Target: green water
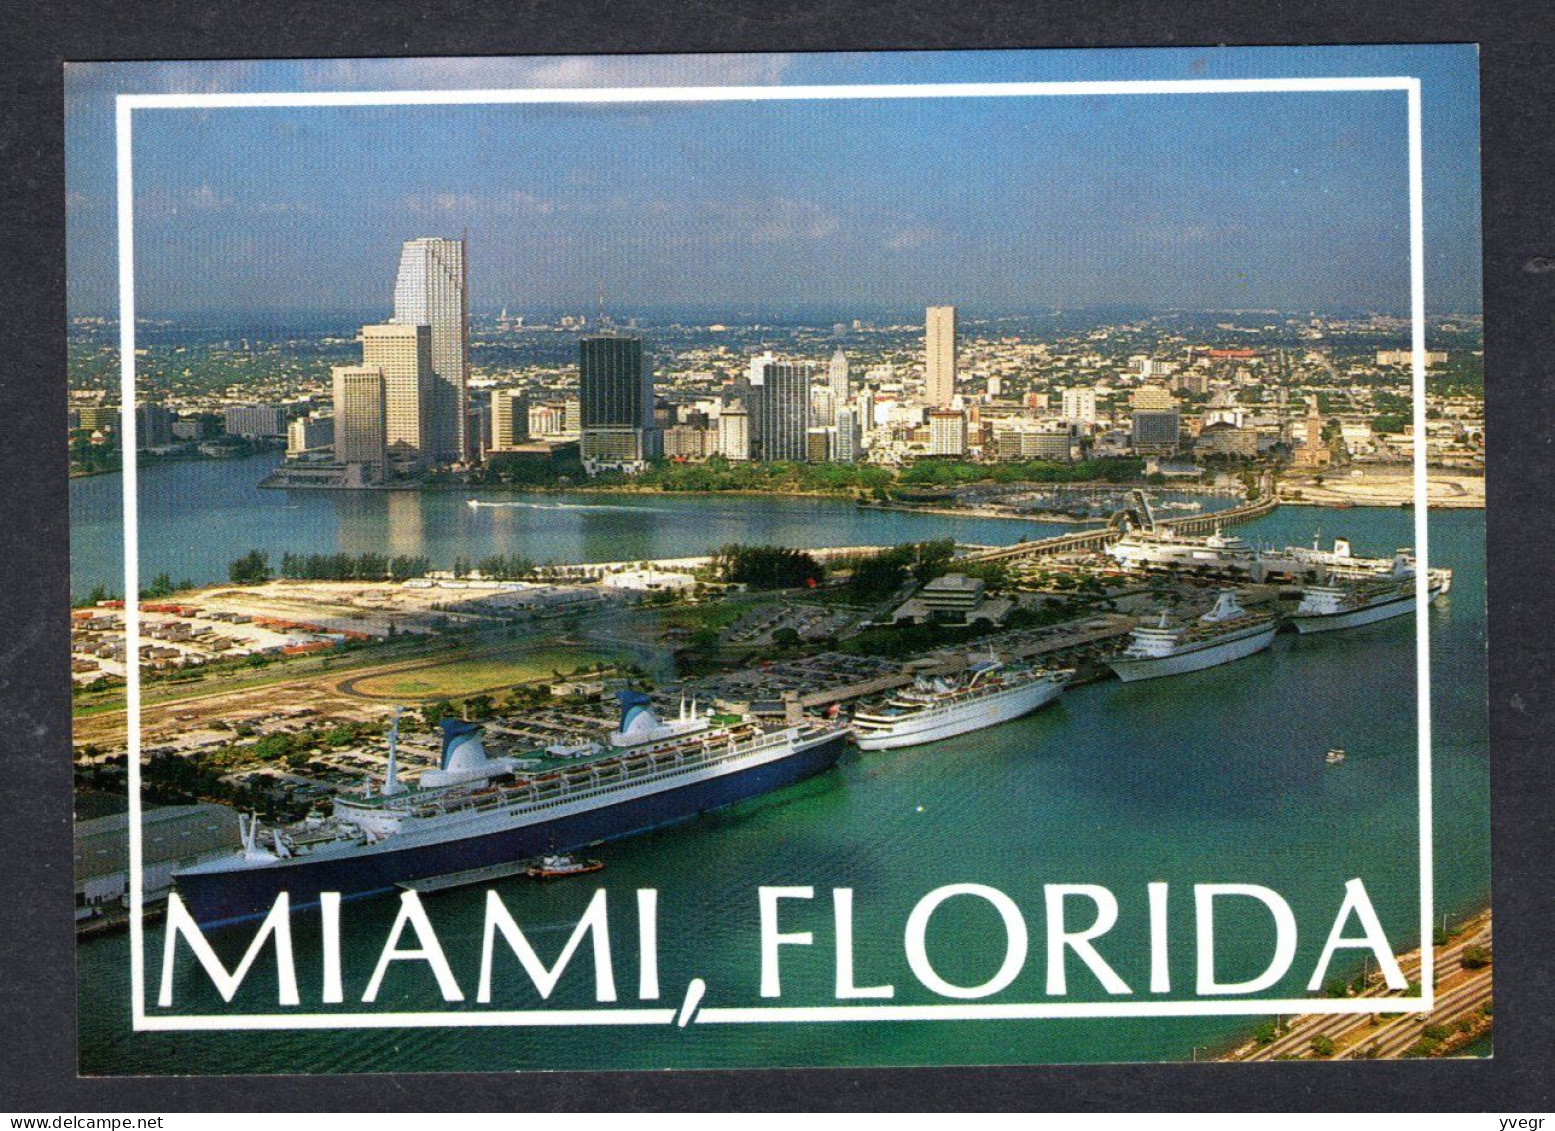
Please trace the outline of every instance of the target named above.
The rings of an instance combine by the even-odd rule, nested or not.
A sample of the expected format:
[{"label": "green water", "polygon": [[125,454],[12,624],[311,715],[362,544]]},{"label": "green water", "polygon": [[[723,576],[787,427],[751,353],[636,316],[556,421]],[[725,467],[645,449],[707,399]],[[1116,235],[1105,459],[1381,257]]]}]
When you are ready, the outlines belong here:
[{"label": "green water", "polygon": [[[972,735],[904,751],[848,755],[837,771],[755,803],[597,850],[609,866],[599,877],[545,885],[511,880],[497,889],[546,962],[553,961],[596,887],[609,891],[619,1006],[638,1005],[634,890],[658,889],[662,1007],[676,1008],[693,976],[708,984],[704,1007],[760,1005],[759,885],[813,885],[817,899],[783,903],[783,930],[814,932],[815,946],[784,948],[782,1005],[832,1004],[832,887],[855,889],[857,984],[893,983],[898,1004],[934,1001],[916,981],[903,953],[903,926],[916,900],[942,883],[988,883],[1016,900],[1031,931],[1031,953],[1018,979],[989,1002],[1045,1002],[1044,883],[1100,883],[1118,896],[1120,921],[1096,946],[1142,1001],[1150,998],[1145,884],[1172,884],[1169,940],[1174,996],[1191,997],[1194,977],[1192,883],[1267,884],[1290,902],[1300,926],[1297,961],[1271,996],[1301,996],[1349,877],[1362,877],[1392,942],[1402,951],[1419,943],[1413,618],[1402,619],[1307,639],[1283,634],[1269,652],[1207,672],[1131,685],[1111,681],[1076,689],[1036,715]],[[128,1021],[129,940],[121,934],[81,947],[81,1070],[98,1073],[475,1070],[823,1065],[891,1065],[1182,1060],[1232,1041],[1256,1022],[1242,1017],[567,1028],[487,1028],[239,1033],[130,1033]],[[1451,596],[1432,611],[1437,913],[1464,914],[1489,896],[1489,777],[1484,681],[1484,525],[1482,512],[1432,512],[1432,561],[1457,571]],[[424,963],[395,962],[374,1006],[359,1003],[397,905],[391,897],[345,907],[345,1005],[328,1009],[422,1011],[444,1007]],[[1277,544],[1348,534],[1364,554],[1413,542],[1411,513],[1363,508],[1342,513],[1285,507],[1238,533]],[[990,977],[1003,955],[1003,936],[989,907],[958,898],[935,914],[927,952],[945,979],[972,985]],[[472,1010],[480,954],[483,888],[426,898],[426,906],[468,1001],[451,1009]],[[1216,958],[1222,979],[1250,977],[1262,968],[1273,935],[1267,917],[1228,906]],[[516,961],[501,947],[494,1007],[525,1010],[543,1005]],[[298,919],[298,967],[305,1006],[320,1012],[317,923]],[[174,982],[180,1011],[216,1012],[225,1007],[186,955]],[[585,946],[550,999],[549,1007],[593,1007],[592,966]],[[231,1009],[276,1012],[270,957],[258,964]],[[1071,958],[1068,1000],[1105,1000],[1107,992]],[[216,940],[230,967],[243,952],[249,932],[240,929]],[[147,931],[148,981],[160,979],[161,927]],[[1325,766],[1322,752],[1337,744],[1350,751],[1343,766]]]}]

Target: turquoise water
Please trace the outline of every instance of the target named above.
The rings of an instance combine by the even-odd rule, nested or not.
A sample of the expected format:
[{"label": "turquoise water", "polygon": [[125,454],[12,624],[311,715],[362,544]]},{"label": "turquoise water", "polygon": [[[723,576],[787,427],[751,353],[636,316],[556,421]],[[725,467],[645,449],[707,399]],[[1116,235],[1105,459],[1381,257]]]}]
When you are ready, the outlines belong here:
[{"label": "turquoise water", "polygon": [[[771,543],[802,547],[872,545],[950,537],[977,543],[1002,544],[1069,531],[1074,527],[1009,519],[974,519],[859,508],[846,501],[819,498],[525,494],[492,490],[475,492],[481,499],[517,505],[468,508],[469,491],[285,491],[261,489],[256,485],[280,457],[273,453],[236,461],[190,461],[145,467],[139,481],[141,573],[146,580],[167,571],[175,583],[187,579],[199,584],[226,581],[229,561],[251,548],[265,549],[275,563],[282,552],[424,554],[445,569],[459,556],[474,561],[493,553],[523,554],[538,562],[620,561],[705,554],[731,542]],[[71,482],[72,592],[83,596],[97,585],[122,592],[121,477],[114,473]]]},{"label": "turquoise water", "polygon": [[[1397,948],[1416,946],[1419,915],[1413,619],[1407,618],[1318,637],[1281,636],[1272,650],[1235,664],[1168,680],[1083,686],[1034,716],[954,740],[902,751],[848,756],[836,772],[758,802],[597,850],[608,866],[601,883],[508,881],[497,888],[546,961],[553,961],[596,886],[609,892],[620,1006],[636,1006],[634,889],[659,890],[662,1006],[676,1008],[691,977],[707,982],[705,1006],[760,1006],[758,885],[813,885],[817,899],[783,903],[783,930],[814,932],[815,946],[783,948],[783,1004],[832,1004],[831,888],[855,889],[858,984],[893,983],[899,1004],[934,1000],[915,980],[903,952],[903,926],[916,900],[939,884],[973,882],[1000,888],[1018,904],[1031,931],[1031,954],[1016,982],[990,1002],[1046,1001],[1043,884],[1098,883],[1115,893],[1122,916],[1097,947],[1142,1000],[1149,995],[1145,884],[1171,883],[1170,966],[1176,995],[1191,996],[1194,975],[1192,883],[1267,884],[1291,903],[1300,926],[1297,961],[1273,995],[1302,995],[1348,878],[1360,876]],[[128,1026],[129,939],[113,935],[80,947],[80,1061],[84,1073],[472,1070],[1075,1062],[1184,1060],[1248,1031],[1248,1018],[1199,1018],[491,1029],[132,1034]],[[1432,561],[1456,569],[1452,595],[1432,612],[1436,901],[1438,913],[1467,914],[1489,898],[1489,782],[1485,687],[1483,512],[1432,512]],[[358,1002],[395,914],[394,899],[370,899],[345,908],[345,1009],[420,1011],[444,1008],[424,963],[395,962],[373,1007]],[[1238,532],[1278,544],[1348,534],[1361,552],[1381,554],[1413,541],[1411,512],[1367,509],[1338,512],[1286,507]],[[970,984],[990,978],[1004,951],[997,920],[987,907],[963,898],[943,905],[930,930],[928,954],[944,978]],[[474,889],[425,901],[470,1010],[480,958],[483,890]],[[1267,918],[1228,907],[1216,959],[1222,979],[1249,977],[1261,968],[1272,934]],[[318,926],[300,918],[296,952],[305,1003],[318,1010]],[[805,521],[780,500],[714,500],[745,515],[743,531]],[[494,1006],[523,1009],[543,1003],[504,948]],[[179,1009],[216,1012],[224,1007],[205,978],[185,960],[175,981]],[[546,1005],[591,1008],[593,988],[586,946]],[[263,958],[232,1008],[275,1012],[273,967]],[[1072,959],[1068,1001],[1109,995]],[[230,967],[240,957],[249,933],[240,929],[216,940]],[[159,980],[161,927],[147,931],[148,980]],[[1324,766],[1322,752],[1337,744],[1350,751],[1343,766]]]}]

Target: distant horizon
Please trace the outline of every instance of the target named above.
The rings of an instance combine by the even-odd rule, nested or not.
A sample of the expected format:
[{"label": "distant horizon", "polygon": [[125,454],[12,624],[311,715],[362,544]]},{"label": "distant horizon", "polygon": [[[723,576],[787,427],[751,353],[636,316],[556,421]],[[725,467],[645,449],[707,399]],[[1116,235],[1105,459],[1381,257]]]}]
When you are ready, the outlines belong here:
[{"label": "distant horizon", "polygon": [[[945,303],[992,312],[1107,306],[1205,310],[1408,310],[1408,186],[1404,96],[1398,91],[1023,98],[227,109],[137,111],[134,156],[137,308],[145,318],[233,316],[236,311],[388,310],[401,241],[469,231],[472,298],[483,308],[594,311],[600,290],[616,310],[682,310],[719,294],[727,311],[845,310],[845,317]],[[113,98],[118,92],[430,89],[466,87],[1028,81],[1414,75],[1422,82],[1427,310],[1480,311],[1477,54],[1471,45],[1406,47],[1243,48],[793,55],[71,64],[67,69],[67,305],[72,317],[117,306]]]},{"label": "distant horizon", "polygon": [[[922,326],[924,307],[833,308],[797,305],[781,310],[730,309],[713,304],[690,303],[605,311],[605,321],[620,327],[628,320],[649,320],[652,324],[711,325],[719,323],[745,328],[769,323],[823,329],[839,324],[850,324],[856,318],[877,329],[883,325]],[[1118,321],[1180,317],[1262,317],[1286,319],[1307,318],[1342,320],[1378,317],[1409,321],[1409,311],[1368,308],[1255,308],[1156,306],[1108,303],[1033,306],[1025,308],[981,309],[946,301],[937,304],[955,306],[959,324],[1076,316],[1112,316]],[[137,316],[137,325],[205,323],[236,328],[246,325],[256,330],[303,324],[357,326],[389,321],[390,311],[346,308],[324,309],[275,307],[230,311],[199,309]],[[506,310],[510,319],[534,320],[586,316],[590,326],[600,324],[597,309],[562,305],[527,307],[510,304],[472,309],[471,319],[495,320]],[[1440,310],[1427,315],[1430,322],[1483,318],[1480,310]],[[69,321],[118,322],[117,310],[70,313]]]}]

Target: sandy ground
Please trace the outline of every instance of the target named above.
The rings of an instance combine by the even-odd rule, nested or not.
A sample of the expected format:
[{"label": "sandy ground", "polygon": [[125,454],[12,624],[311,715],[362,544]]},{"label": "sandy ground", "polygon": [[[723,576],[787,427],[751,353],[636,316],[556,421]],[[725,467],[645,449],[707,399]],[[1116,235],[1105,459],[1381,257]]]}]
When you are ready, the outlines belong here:
[{"label": "sandy ground", "polygon": [[[1414,500],[1414,479],[1411,469],[1404,467],[1344,469],[1323,476],[1320,487],[1315,476],[1300,477],[1286,476],[1280,483],[1281,501],[1325,505],[1347,502],[1359,506],[1400,506]],[[1483,508],[1485,504],[1485,479],[1481,476],[1451,471],[1432,470],[1428,475],[1428,504],[1434,508]]]}]

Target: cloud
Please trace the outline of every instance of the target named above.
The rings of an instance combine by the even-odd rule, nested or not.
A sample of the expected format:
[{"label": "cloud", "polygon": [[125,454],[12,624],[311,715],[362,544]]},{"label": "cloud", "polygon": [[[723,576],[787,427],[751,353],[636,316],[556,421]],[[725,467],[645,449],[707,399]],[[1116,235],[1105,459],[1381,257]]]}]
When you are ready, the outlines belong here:
[{"label": "cloud", "polygon": [[188,207],[202,211],[224,210],[233,206],[235,202],[231,195],[219,194],[207,184],[203,184],[186,197],[185,202]]},{"label": "cloud", "polygon": [[925,226],[915,226],[893,232],[884,240],[884,247],[891,251],[917,250],[935,241],[939,234],[935,229]]},{"label": "cloud", "polygon": [[743,55],[586,56],[482,58],[352,59],[308,61],[301,64],[298,76],[309,89],[416,89],[510,87],[546,87],[585,88],[669,85],[765,85],[779,82],[792,63],[792,56],[771,54]]},{"label": "cloud", "polygon": [[731,219],[737,222],[744,219],[749,243],[756,245],[799,242],[829,239],[841,232],[841,224],[835,214],[811,201],[785,198],[735,206],[731,211]]},{"label": "cloud", "polygon": [[537,197],[522,190],[513,190],[493,195],[454,192],[409,194],[401,200],[404,210],[416,215],[482,214],[505,215],[547,215],[559,210],[557,204]]}]

